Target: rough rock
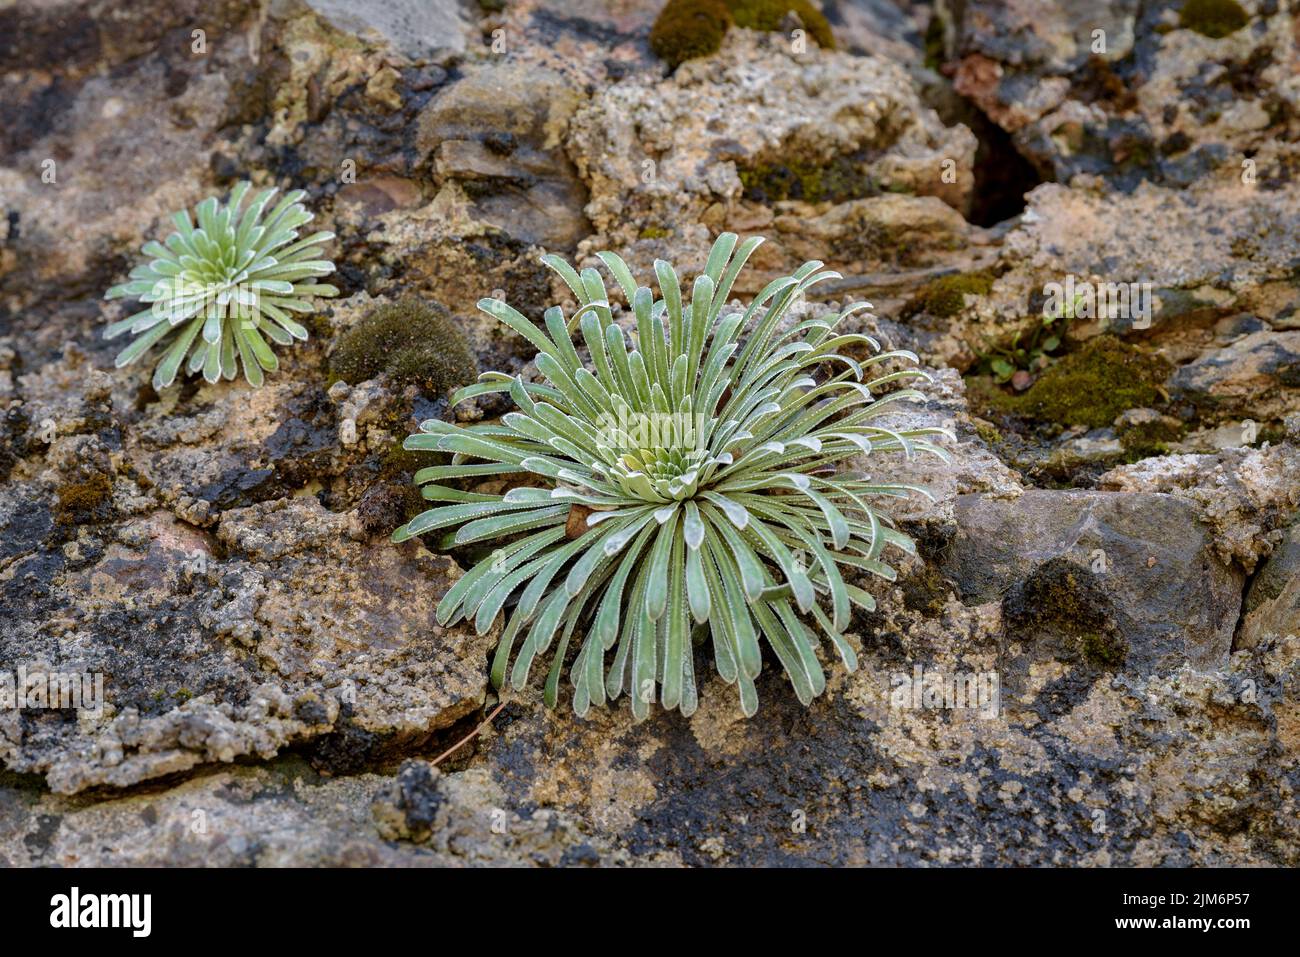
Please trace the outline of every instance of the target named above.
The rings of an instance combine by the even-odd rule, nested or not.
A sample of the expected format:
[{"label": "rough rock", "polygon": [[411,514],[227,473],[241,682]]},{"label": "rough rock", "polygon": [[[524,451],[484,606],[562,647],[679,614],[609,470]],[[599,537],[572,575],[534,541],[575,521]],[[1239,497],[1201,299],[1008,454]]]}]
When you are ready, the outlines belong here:
[{"label": "rough rock", "polygon": [[[3,587],[9,615],[0,629],[0,649],[7,668],[49,673],[103,674],[106,704],[101,713],[68,722],[61,711],[5,711],[0,728],[0,751],[9,769],[44,775],[54,791],[71,794],[100,784],[121,787],[210,763],[250,756],[271,757],[288,744],[318,740],[322,764],[354,762],[368,751],[424,739],[476,709],[484,699],[481,663],[493,638],[436,626],[431,613],[449,560],[352,540],[350,516],[327,512],[312,498],[293,498],[229,512],[223,518],[215,540],[161,512],[141,516],[104,537],[85,530],[63,549],[41,549],[35,540],[5,559]],[[6,540],[52,533],[48,518],[36,524],[14,513],[8,520]]]},{"label": "rough rock", "polygon": [[926,25],[924,9],[907,9],[885,0],[827,0],[820,6],[831,24],[838,46],[857,52],[867,53],[892,59],[909,66],[919,66],[923,58],[923,33]]},{"label": "rough rock", "polygon": [[[1050,363],[1099,335],[1119,336],[1177,367],[1169,381],[1155,384],[1171,400],[1158,412],[1183,415],[1190,432],[1248,418],[1276,432],[1285,416],[1300,405],[1300,391],[1292,384],[1290,322],[1295,310],[1294,264],[1300,254],[1300,210],[1290,192],[1265,190],[1238,182],[1206,179],[1184,190],[1144,183],[1126,195],[1095,183],[1084,189],[1044,183],[1029,193],[1025,213],[990,250],[994,256],[981,267],[992,280],[986,295],[974,296],[953,317],[907,316],[907,304],[881,306],[919,332],[916,345],[927,358],[973,371],[997,349],[1032,341],[1053,284],[1075,283],[1076,289],[1123,291],[1130,300],[1094,308],[1056,327],[1061,343],[1047,359]],[[1217,445],[1191,436],[1188,451]]]},{"label": "rough rock", "polygon": [[[678,249],[684,244],[702,258],[707,251],[707,233],[696,224],[754,230],[769,216],[762,202],[747,198],[743,175],[761,176],[773,166],[804,163],[816,170],[842,161],[849,181],[857,164],[870,162],[859,188],[873,192],[889,190],[939,198],[960,210],[969,200],[974,138],[964,127],[947,128],[917,99],[902,68],[884,59],[816,51],[802,55],[749,30],[729,31],[717,56],[688,61],[664,82],[636,74],[602,89],[574,117],[566,144],[592,194],[586,211],[598,234],[599,249],[613,242],[637,257],[640,247],[658,243],[654,237],[641,235],[646,226],[673,233]],[[781,235],[770,237],[767,268],[784,268]],[[952,160],[952,183],[943,176],[945,160]]]},{"label": "rough rock", "polygon": [[1300,508],[1300,486],[1294,478],[1300,471],[1300,448],[1291,442],[1257,448],[1239,447],[1211,454],[1182,454],[1148,458],[1135,464],[1117,467],[1097,478],[1098,488],[1128,493],[1141,492],[1167,493],[1194,503],[1213,532],[1213,548],[1223,560],[1233,562],[1252,573],[1260,557],[1267,556]]},{"label": "rough rock", "polygon": [[[713,675],[701,684],[701,709],[688,720],[658,714],[639,726],[620,708],[577,722],[563,712],[547,713],[532,694],[519,701],[520,715],[485,742],[471,766],[489,768],[505,790],[509,807],[551,807],[591,822],[642,860],[672,855],[687,865],[983,865],[1186,866],[1234,862],[1293,865],[1296,859],[1296,721],[1300,652],[1295,638],[1284,638],[1204,672],[1186,665],[1162,675],[1115,675],[1081,663],[1038,661],[999,647],[996,605],[969,610],[949,596],[933,611],[905,606],[901,594],[888,600],[863,641],[861,669],[848,677],[832,665],[831,694],[804,710],[769,667],[760,678],[758,719],[744,721],[727,688]],[[1026,675],[1014,694],[1002,689],[1000,713],[891,706],[891,692],[918,667],[938,677],[983,674],[1015,666]]]},{"label": "rough rock", "polygon": [[[646,43],[662,0],[512,0],[508,3],[353,4],[65,0],[0,8],[0,619],[0,671],[64,668],[105,676],[104,712],[0,709],[0,863],[19,865],[716,865],[721,864],[1300,865],[1300,649],[1295,616],[1295,524],[1300,514],[1300,388],[1291,369],[1300,314],[1295,4],[1243,0],[1249,23],[1219,39],[1182,27],[1175,6],[1054,0],[922,5],[825,0],[840,50],[795,52],[779,37],[733,28],[720,52],[668,72]],[[546,252],[620,251],[643,278],[657,256],[673,261],[687,286],[721,229],[768,236],[736,291],[738,303],[774,275],[816,258],[845,274],[793,311],[801,319],[860,296],[877,302],[852,328],[921,355],[934,380],[884,424],[943,426],[948,459],[890,457],[861,465],[934,494],[889,502],[890,516],[918,542],[892,582],[864,580],[878,607],[851,620],[858,672],[828,659],[829,693],[803,709],[771,659],[759,679],[760,714],[748,721],[701,656],[699,711],[634,723],[623,702],[583,719],[542,707],[538,688],[508,695],[491,723],[434,769],[428,761],[474,730],[491,702],[486,663],[496,635],[436,626],[434,604],[474,555],[391,546],[386,535],[418,506],[401,437],[424,417],[489,421],[510,409],[499,395],[457,405],[385,379],[331,384],[331,351],[375,304],[412,296],[446,304],[485,369],[537,376],[528,342],[475,312],[480,296],[502,296],[532,319],[569,296],[537,260]],[[342,288],[263,389],[191,380],[156,394],[144,367],[117,368],[99,330],[123,308],[100,299],[173,212],[244,179],[307,192]],[[1152,326],[1121,317],[1075,319],[1047,365],[1105,335],[1168,363],[1139,405],[1092,427],[1002,417],[978,404],[987,351],[1039,323],[1047,282],[1151,282]],[[975,708],[895,695],[919,670],[946,683],[969,678],[995,698]],[[943,316],[928,307],[935,282],[966,289]],[[1092,56],[1093,29],[1106,31],[1107,52]]]},{"label": "rough rock", "polygon": [[1279,547],[1261,564],[1246,594],[1243,620],[1238,640],[1239,647],[1254,647],[1271,635],[1300,635],[1300,524],[1291,528]]},{"label": "rough rock", "polygon": [[434,59],[465,52],[470,30],[465,7],[459,0],[304,0],[307,4],[333,26],[343,31],[356,34],[366,39],[379,38],[405,57],[413,59]]},{"label": "rough rock", "polygon": [[1103,175],[1120,189],[1129,191],[1143,181],[1184,186],[1217,170],[1235,176],[1247,168],[1260,183],[1277,190],[1290,178],[1296,159],[1294,137],[1278,136],[1278,127],[1294,128],[1298,91],[1294,81],[1297,50],[1293,35],[1293,12],[1286,3],[1249,4],[1249,22],[1225,37],[1212,37],[1182,25],[1175,8],[1124,1],[1078,5],[1059,0],[1019,0],[1015,3],[977,2],[960,4],[951,64],[955,88],[1012,135],[1017,146],[1052,180],[1065,183],[1080,175]]},{"label": "rough rock", "polygon": [[[615,865],[628,861],[627,852],[606,846],[569,815],[547,809],[515,810],[488,774],[479,770],[442,778],[421,762],[408,765],[395,778],[373,773],[325,780],[300,759],[290,757],[257,767],[238,767],[205,773],[164,792],[126,795],[97,802],[14,789],[4,790],[0,803],[0,860],[5,866],[416,867]],[[425,807],[436,808],[436,838],[419,844],[386,837],[391,831],[375,824],[389,807],[404,821],[415,813],[409,801],[421,792],[410,783],[413,768],[426,768]],[[400,809],[393,804],[393,791],[406,796]]]},{"label": "rough rock", "polygon": [[[1009,233],[1001,253],[1006,260],[1019,262],[1027,275],[1014,287],[1010,279],[1003,279],[1021,311],[1048,280],[1062,283],[1072,273],[1078,282],[1145,282],[1153,286],[1153,328],[1187,328],[1199,320],[1238,311],[1239,299],[1262,284],[1287,278],[1300,248],[1300,209],[1291,193],[1264,191],[1234,182],[1213,182],[1185,192],[1145,184],[1130,194],[1070,189],[1049,183],[1034,189],[1022,226]],[[1111,327],[1131,331],[1133,318],[1116,317]],[[1205,233],[1200,229],[1207,220],[1215,224],[1214,232]]]},{"label": "rough rock", "polygon": [[1208,405],[1215,413],[1266,420],[1281,417],[1300,403],[1300,396],[1286,391],[1283,387],[1300,388],[1300,332],[1259,331],[1243,337],[1224,348],[1205,353],[1176,371],[1170,381],[1171,387],[1199,404]]},{"label": "rough rock", "polygon": [[1016,584],[1022,585],[1054,560],[1065,559],[1077,567],[1072,576],[1048,571],[1050,580],[1035,584],[1030,593],[1039,593],[1040,615],[1074,602],[1091,609],[1122,635],[1126,647],[1120,656],[1126,668],[1140,673],[1172,671],[1186,662],[1198,668],[1218,668],[1227,662],[1240,606],[1244,576],[1222,564],[1212,552],[1209,530],[1200,524],[1197,508],[1170,495],[1143,493],[1124,495],[1084,491],[1028,490],[1014,500],[967,494],[957,503],[957,531],[940,567],[954,579],[966,603],[994,602]]},{"label": "rough rock", "polygon": [[586,191],[561,147],[565,131],[583,96],[559,74],[545,68],[506,61],[479,65],[433,100],[421,115],[417,149],[431,157],[441,184],[438,205],[469,204],[471,216],[503,230],[518,240],[558,250],[572,249],[591,230],[580,211],[586,200]]},{"label": "rough rock", "polygon": [[663,67],[650,50],[647,39],[652,25],[663,5],[654,0],[516,0],[503,4],[489,4],[496,7],[481,23],[485,45],[497,44],[497,52],[507,52],[512,60],[537,65],[564,76],[580,87],[605,86],[635,72],[661,73]]}]

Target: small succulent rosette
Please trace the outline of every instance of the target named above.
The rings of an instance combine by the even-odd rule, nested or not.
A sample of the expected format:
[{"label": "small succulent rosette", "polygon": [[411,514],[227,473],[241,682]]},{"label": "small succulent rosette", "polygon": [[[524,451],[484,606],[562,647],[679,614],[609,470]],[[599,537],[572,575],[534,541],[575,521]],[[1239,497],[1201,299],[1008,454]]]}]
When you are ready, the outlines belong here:
[{"label": "small succulent rosette", "polygon": [[170,386],[183,368],[190,376],[201,372],[207,383],[234,379],[241,369],[250,385],[261,386],[265,372],[275,371],[279,364],[271,343],[286,346],[308,338],[307,329],[293,316],[314,313],[313,297],[337,296],[337,287],[317,281],[335,271],[334,263],[320,257],[322,246],[335,236],[324,230],[300,238],[300,229],[314,218],[302,203],[305,191],[292,191],[272,206],[277,188],[259,190],[244,204],[253,187],[242,181],[233,189],[225,206],[212,196],[197,205],[193,216],[186,210],[172,215],[176,228],[163,242],[150,241],[141,250],[150,259],[131,270],[128,282],[109,288],[105,299],[134,298],[145,308],[105,328],[105,339],[129,333],[135,338],[115,359],[118,369],[132,363],[158,345],[162,350],[152,378],[155,390]]}]

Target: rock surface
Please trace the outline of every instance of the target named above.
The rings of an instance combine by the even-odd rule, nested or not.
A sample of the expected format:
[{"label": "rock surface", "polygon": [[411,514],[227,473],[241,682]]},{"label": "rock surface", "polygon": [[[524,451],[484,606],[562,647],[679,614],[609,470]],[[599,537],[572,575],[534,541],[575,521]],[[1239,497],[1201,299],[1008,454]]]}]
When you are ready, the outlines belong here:
[{"label": "rock surface", "polygon": [[1011,135],[1020,149],[1055,180],[1068,183],[1078,175],[1101,175],[1126,192],[1143,180],[1185,186],[1215,170],[1239,174],[1246,158],[1261,181],[1276,190],[1289,178],[1296,156],[1293,136],[1279,135],[1279,127],[1294,129],[1296,113],[1294,11],[1288,3],[1247,3],[1243,25],[1224,36],[1206,35],[1207,25],[1183,22],[1174,7],[1128,2],[1075,4],[1059,0],[1019,0],[1015,3],[979,2],[961,4],[950,61],[956,90],[973,101]]},{"label": "rock surface", "polygon": [[[794,53],[787,44],[739,29],[728,33],[717,56],[685,62],[668,80],[637,74],[600,90],[574,118],[567,144],[593,194],[586,210],[598,234],[584,247],[594,250],[616,245],[647,265],[667,247],[661,237],[671,236],[680,262],[682,246],[702,264],[712,233],[724,228],[767,233],[769,239],[754,274],[744,278],[746,291],[756,291],[777,271],[791,269],[805,258],[799,246],[817,246],[828,261],[886,261],[905,221],[933,242],[964,233],[925,199],[932,196],[960,211],[969,203],[975,139],[965,127],[946,128],[914,92],[903,69],[886,59],[816,51]],[[809,227],[798,202],[782,217],[781,199],[810,201],[860,199],[863,205],[843,211],[838,222],[814,221]],[[952,179],[943,176],[945,161],[951,161]],[[936,231],[926,218],[944,223]],[[901,195],[868,199],[892,191]]]},{"label": "rock surface", "polygon": [[467,45],[470,28],[464,5],[458,0],[330,0],[306,0],[307,4],[332,26],[365,40],[376,38],[404,56],[414,60],[464,53]]},{"label": "rock surface", "polygon": [[[940,569],[955,581],[964,602],[978,604],[1003,598],[1032,606],[1021,609],[1022,627],[1013,639],[1032,644],[1040,637],[1039,620],[1056,618],[1077,608],[1075,626],[1091,642],[1101,633],[1114,634],[1125,669],[1145,673],[1175,668],[1185,662],[1210,670],[1227,664],[1240,608],[1244,575],[1224,565],[1212,552],[1210,533],[1191,504],[1167,494],[1029,490],[1013,500],[966,494],[957,502],[957,530]],[[1049,649],[1048,659],[1063,657],[1061,649]]]},{"label": "rock surface", "polygon": [[1300,633],[1300,526],[1293,526],[1275,552],[1261,565],[1246,594],[1243,620],[1238,640],[1242,647],[1252,647],[1274,635],[1291,635]]}]

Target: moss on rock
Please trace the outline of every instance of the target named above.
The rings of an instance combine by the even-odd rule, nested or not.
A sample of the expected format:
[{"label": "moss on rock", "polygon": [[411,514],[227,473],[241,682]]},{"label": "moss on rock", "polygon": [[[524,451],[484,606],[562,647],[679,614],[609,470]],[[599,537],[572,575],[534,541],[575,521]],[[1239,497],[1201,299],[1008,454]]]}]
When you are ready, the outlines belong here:
[{"label": "moss on rock", "polygon": [[94,472],[83,480],[65,483],[56,490],[57,501],[54,511],[55,522],[64,525],[85,524],[107,520],[111,508],[112,482],[109,476],[101,472]]},{"label": "moss on rock", "polygon": [[409,481],[381,481],[375,483],[364,492],[356,507],[356,516],[363,531],[369,536],[390,534],[394,529],[417,515],[428,506],[416,487]]},{"label": "moss on rock", "polygon": [[878,195],[880,188],[861,161],[851,156],[837,156],[824,163],[797,159],[786,162],[761,163],[738,172],[747,199],[766,204],[788,200],[801,200],[812,203],[827,201],[838,203]]},{"label": "moss on rock", "polygon": [[808,0],[668,0],[652,27],[649,40],[652,51],[674,69],[686,59],[709,55],[719,49],[723,36],[732,24],[751,29],[770,32],[784,30],[787,15],[794,14],[807,32],[823,49],[835,49],[833,32],[825,16]]},{"label": "moss on rock", "polygon": [[1181,439],[1186,430],[1185,424],[1166,416],[1158,416],[1136,422],[1123,424],[1118,431],[1118,436],[1125,453],[1126,462],[1135,462],[1150,457],[1167,454],[1169,450],[1169,445]]},{"label": "moss on rock", "polygon": [[824,49],[835,49],[835,43],[831,27],[825,16],[808,0],[729,0],[728,5],[736,25],[750,29],[772,32],[782,30],[784,21],[788,14],[795,14],[809,35]]},{"label": "moss on rock", "polygon": [[973,390],[973,396],[989,407],[1033,419],[1065,425],[1083,425],[1095,428],[1110,425],[1120,413],[1132,408],[1153,406],[1163,397],[1159,387],[1170,371],[1169,364],[1160,357],[1110,336],[1102,336],[1090,341],[1077,351],[1066,355],[1048,368],[1026,392],[1014,396],[996,388]]},{"label": "moss on rock", "polygon": [[1112,606],[1096,575],[1089,569],[1059,555],[1043,563],[1010,590],[1004,602],[1004,614],[1010,637],[1018,641],[1048,644],[1062,660],[1079,659],[1098,669],[1114,669],[1123,664],[1127,656],[1127,646],[1115,619]]},{"label": "moss on rock", "polygon": [[710,54],[720,47],[722,38],[730,24],[730,16],[726,3],[721,0],[669,0],[654,23],[649,40],[652,51],[674,69],[685,60]]},{"label": "moss on rock", "polygon": [[927,284],[909,304],[906,311],[909,315],[924,312],[939,318],[949,318],[964,309],[966,295],[987,295],[991,289],[994,278],[990,272],[982,271],[938,277]]},{"label": "moss on rock", "polygon": [[1088,632],[1080,635],[1080,650],[1086,662],[1100,668],[1107,669],[1117,668],[1123,664],[1127,655],[1126,648],[1121,637],[1112,632]]},{"label": "moss on rock", "polygon": [[902,579],[899,584],[903,594],[905,604],[908,609],[919,612],[930,618],[936,617],[942,613],[949,594],[949,589],[937,566],[926,562],[918,570]]},{"label": "moss on rock", "polygon": [[1229,35],[1247,24],[1249,17],[1243,7],[1234,0],[1186,0],[1180,12],[1179,25],[1183,28],[1192,30],[1205,36],[1218,39]]},{"label": "moss on rock", "polygon": [[439,396],[454,388],[474,381],[477,375],[477,363],[464,335],[443,306],[408,298],[393,304],[376,307],[342,336],[330,360],[331,381],[343,380],[353,385],[384,373],[393,385],[415,384],[426,396]]},{"label": "moss on rock", "polygon": [[995,425],[983,419],[975,418],[973,422],[976,434],[989,446],[994,446],[1003,441],[1003,437],[1001,433]]}]

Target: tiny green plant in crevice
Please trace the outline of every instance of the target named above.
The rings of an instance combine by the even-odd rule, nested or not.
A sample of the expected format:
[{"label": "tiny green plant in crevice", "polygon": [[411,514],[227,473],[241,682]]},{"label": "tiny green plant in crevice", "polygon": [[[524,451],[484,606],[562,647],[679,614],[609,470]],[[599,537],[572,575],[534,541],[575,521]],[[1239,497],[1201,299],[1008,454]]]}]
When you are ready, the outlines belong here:
[{"label": "tiny green plant in crevice", "polygon": [[1163,385],[1171,370],[1168,362],[1159,355],[1110,335],[1102,335],[1088,340],[1076,349],[1055,361],[1022,393],[1010,393],[991,385],[980,387],[978,378],[968,381],[972,405],[1041,422],[1066,426],[1077,425],[1099,428],[1111,425],[1117,416],[1129,409],[1155,407],[1168,400]]},{"label": "tiny green plant in crevice", "polygon": [[[875,601],[852,577],[863,572],[894,580],[886,549],[914,552],[914,544],[876,506],[874,499],[927,491],[888,479],[888,452],[946,454],[931,438],[945,432],[936,426],[902,430],[882,423],[881,415],[922,394],[902,386],[910,377],[926,378],[909,351],[882,352],[872,338],[840,328],[867,303],[815,318],[796,320],[790,308],[816,284],[839,276],[813,261],[772,282],[741,312],[726,307],[737,276],[762,239],[721,235],[686,298],[673,265],[656,260],[657,293],[637,283],[625,262],[612,252],[598,255],[627,300],[636,329],[631,343],[614,317],[604,280],[595,268],[578,271],[556,255],[544,258],[577,298],[573,316],[551,307],[541,328],[502,301],[483,298],[478,306],[535,345],[540,383],[491,371],[451,397],[453,402],[488,393],[508,393],[518,408],[495,422],[464,426],[431,419],[404,443],[407,449],[451,453],[452,461],[420,469],[414,479],[433,506],[393,533],[396,542],[441,529],[440,548],[495,546],[447,590],[436,611],[441,625],[467,621],[482,635],[506,618],[492,666],[492,682],[523,688],[535,663],[551,654],[544,698],[554,707],[567,663],[578,714],[627,692],[635,717],[646,718],[653,701],[688,714],[697,707],[696,645],[708,645],[721,678],[736,686],[744,714],[755,713],[763,642],[776,654],[800,701],[808,703],[827,686],[818,646],[826,639],[852,671],[856,655],[845,635],[853,605],[871,611]],[[504,494],[467,491],[445,483],[461,480],[514,483]],[[861,362],[842,352],[869,350]]]},{"label": "tiny green plant in crevice", "polygon": [[[1052,311],[1044,310],[1039,321],[1027,330],[1018,330],[1007,344],[990,346],[981,356],[982,363],[998,384],[1012,383],[1022,390],[1032,384],[1034,375],[1043,371],[1051,364],[1052,355],[1061,345],[1070,321],[1075,319],[1078,308],[1085,298],[1081,292],[1070,302],[1063,303]],[[1016,374],[1026,373],[1017,381]]]},{"label": "tiny green plant in crevice", "polygon": [[182,368],[189,374],[201,373],[208,383],[234,379],[241,369],[250,385],[261,386],[264,372],[278,369],[278,359],[267,340],[282,346],[308,338],[308,332],[292,315],[313,312],[312,296],[337,296],[336,287],[316,281],[334,271],[333,262],[319,258],[321,245],[335,238],[333,232],[317,232],[301,238],[298,230],[313,218],[300,201],[306,192],[293,191],[271,206],[277,188],[258,190],[245,207],[242,203],[253,187],[246,181],[235,186],[224,206],[213,196],[198,204],[193,215],[183,210],[172,216],[176,228],[163,242],[149,241],[141,250],[148,260],[130,271],[129,281],[107,290],[106,299],[136,298],[145,308],[105,328],[105,339],[130,332],[136,338],[116,357],[117,368],[133,363],[157,345],[163,348],[152,379],[155,390],[172,385]]},{"label": "tiny green plant in crevice", "polygon": [[1030,373],[1030,381],[1023,383],[1026,388],[1032,384],[1032,374],[1043,371],[1052,361],[1049,355],[1061,348],[1061,338],[1069,331],[1070,321],[1075,319],[1075,312],[1084,298],[1082,292],[1071,301],[1053,311],[1044,310],[1039,320],[1027,331],[1019,328],[1006,346],[994,346],[982,357],[998,386],[1014,380],[1016,372]]}]

